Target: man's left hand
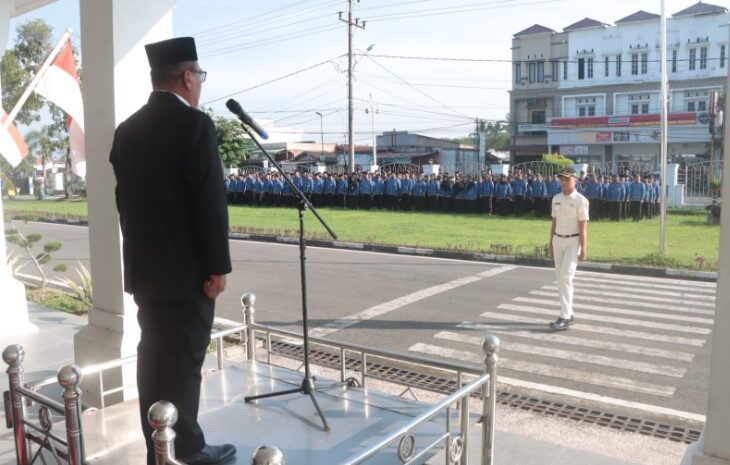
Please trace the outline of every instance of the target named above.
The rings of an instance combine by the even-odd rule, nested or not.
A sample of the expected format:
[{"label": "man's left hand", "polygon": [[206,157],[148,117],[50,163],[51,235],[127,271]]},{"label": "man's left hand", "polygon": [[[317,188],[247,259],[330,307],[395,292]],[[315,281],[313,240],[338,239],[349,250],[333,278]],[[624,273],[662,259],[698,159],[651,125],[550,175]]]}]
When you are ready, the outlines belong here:
[{"label": "man's left hand", "polygon": [[583,262],[586,261],[587,257],[587,255],[585,251],[581,251],[581,252],[578,258],[579,262]]},{"label": "man's left hand", "polygon": [[211,275],[205,280],[203,288],[204,292],[209,299],[214,299],[224,291],[226,286],[226,275]]}]

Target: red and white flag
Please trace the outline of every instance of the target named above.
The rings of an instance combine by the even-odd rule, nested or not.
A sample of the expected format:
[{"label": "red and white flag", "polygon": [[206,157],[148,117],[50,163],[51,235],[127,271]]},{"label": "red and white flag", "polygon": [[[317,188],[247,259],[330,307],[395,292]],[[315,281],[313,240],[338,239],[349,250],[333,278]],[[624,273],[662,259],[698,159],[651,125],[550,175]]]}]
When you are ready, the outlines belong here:
[{"label": "red and white flag", "polygon": [[[4,129],[5,125],[0,123],[0,154],[14,167],[18,165],[28,154],[28,148],[22,136],[14,124],[10,124],[7,130]],[[0,119],[4,124],[7,118],[7,113],[0,108]]]},{"label": "red and white flag", "polygon": [[74,173],[82,177],[86,175],[85,158],[84,119],[83,104],[76,63],[70,38],[43,75],[34,90],[38,93],[58,106],[68,115],[71,160]]}]

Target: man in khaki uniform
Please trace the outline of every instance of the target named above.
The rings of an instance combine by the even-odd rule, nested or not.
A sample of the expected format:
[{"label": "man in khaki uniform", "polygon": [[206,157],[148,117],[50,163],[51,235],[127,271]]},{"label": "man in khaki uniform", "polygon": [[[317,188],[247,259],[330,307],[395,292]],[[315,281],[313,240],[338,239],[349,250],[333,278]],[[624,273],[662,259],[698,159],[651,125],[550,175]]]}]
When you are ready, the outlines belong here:
[{"label": "man in khaki uniform", "polygon": [[561,306],[560,317],[550,325],[554,330],[567,330],[574,320],[573,305],[573,280],[578,263],[586,260],[587,244],[587,223],[589,219],[589,200],[576,190],[576,171],[572,168],[566,168],[559,175],[562,191],[552,199],[552,223],[549,250],[554,259],[559,297]]}]

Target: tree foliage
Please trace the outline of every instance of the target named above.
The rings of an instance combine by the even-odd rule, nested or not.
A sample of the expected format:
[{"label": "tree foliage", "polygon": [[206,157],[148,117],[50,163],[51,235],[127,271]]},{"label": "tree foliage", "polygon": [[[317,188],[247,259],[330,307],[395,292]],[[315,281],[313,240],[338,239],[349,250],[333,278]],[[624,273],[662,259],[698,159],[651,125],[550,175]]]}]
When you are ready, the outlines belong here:
[{"label": "tree foliage", "polygon": [[243,160],[249,157],[250,150],[254,147],[254,143],[247,137],[239,122],[231,119],[216,115],[211,108],[200,108],[213,119],[215,126],[217,135],[219,152],[221,161],[223,167],[241,167]]}]

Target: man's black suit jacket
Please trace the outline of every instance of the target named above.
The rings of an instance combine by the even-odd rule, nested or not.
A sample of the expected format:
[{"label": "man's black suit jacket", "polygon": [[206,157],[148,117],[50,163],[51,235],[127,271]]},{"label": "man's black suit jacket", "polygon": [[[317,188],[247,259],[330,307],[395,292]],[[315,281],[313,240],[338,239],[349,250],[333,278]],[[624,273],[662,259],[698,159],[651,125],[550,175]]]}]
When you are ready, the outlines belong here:
[{"label": "man's black suit jacket", "polygon": [[117,182],[116,201],[123,237],[124,289],[136,297],[175,301],[202,298],[204,280],[211,274],[222,275],[231,271],[228,237],[229,229],[225,190],[214,124],[206,114],[185,104],[174,93],[154,91],[145,105],[117,128],[110,156]]}]

